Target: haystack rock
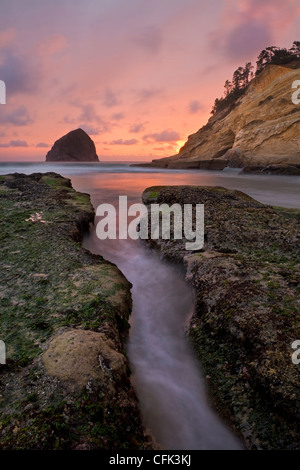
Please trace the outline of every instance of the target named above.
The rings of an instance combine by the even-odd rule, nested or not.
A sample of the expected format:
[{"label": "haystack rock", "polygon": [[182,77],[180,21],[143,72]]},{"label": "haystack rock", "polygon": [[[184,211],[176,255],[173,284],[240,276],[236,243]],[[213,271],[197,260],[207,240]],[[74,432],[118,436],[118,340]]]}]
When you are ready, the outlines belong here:
[{"label": "haystack rock", "polygon": [[153,161],[151,166],[170,168],[196,168],[221,169],[226,166],[241,167],[256,165],[264,166],[271,165],[294,165],[300,164],[300,105],[292,103],[292,83],[300,78],[300,69],[287,66],[269,65],[256,77],[252,80],[245,93],[229,107],[218,112],[209,119],[208,123],[195,133],[189,136],[187,141],[177,155]]},{"label": "haystack rock", "polygon": [[92,139],[88,135],[85,131],[79,128],[70,132],[62,137],[56,141],[51,149],[47,154],[46,159],[47,162],[98,162],[99,159],[96,153],[95,145]]}]

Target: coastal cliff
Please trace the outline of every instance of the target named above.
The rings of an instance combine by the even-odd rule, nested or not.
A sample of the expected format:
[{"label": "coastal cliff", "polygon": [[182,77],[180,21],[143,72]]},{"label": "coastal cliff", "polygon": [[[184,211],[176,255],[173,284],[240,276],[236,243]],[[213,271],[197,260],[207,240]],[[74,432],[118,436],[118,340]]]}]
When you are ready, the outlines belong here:
[{"label": "coastal cliff", "polygon": [[151,448],[151,443],[143,428],[137,400],[130,382],[130,370],[124,347],[129,328],[128,318],[131,312],[131,285],[114,264],[85,250],[80,243],[95,215],[88,195],[76,192],[69,180],[54,173],[28,175],[17,174],[0,177],[1,255],[0,339],[5,342],[7,354],[6,363],[0,366],[0,449],[34,449],[43,450],[66,449],[138,449]]},{"label": "coastal cliff", "polygon": [[182,147],[177,155],[152,161],[151,166],[170,168],[195,168],[222,169],[226,166],[241,167],[256,165],[264,166],[274,164],[300,164],[300,106],[292,103],[292,83],[300,78],[300,69],[277,65],[269,65],[252,80],[241,97],[237,98],[235,102],[216,112],[200,130],[189,136],[186,144]]},{"label": "coastal cliff", "polygon": [[242,192],[216,187],[203,187],[183,186],[167,187],[159,186],[146,189],[143,194],[143,203],[176,204],[205,204],[205,240],[203,249],[196,251],[185,251],[186,240],[149,239],[146,243],[152,248],[159,250],[162,256],[170,260],[184,263],[187,281],[194,286],[196,295],[194,314],[189,321],[188,334],[206,376],[211,402],[249,449],[300,449],[300,389],[299,385],[300,365],[292,362],[292,343],[300,338],[299,315],[300,272],[299,255],[300,210],[284,209],[263,205]]}]

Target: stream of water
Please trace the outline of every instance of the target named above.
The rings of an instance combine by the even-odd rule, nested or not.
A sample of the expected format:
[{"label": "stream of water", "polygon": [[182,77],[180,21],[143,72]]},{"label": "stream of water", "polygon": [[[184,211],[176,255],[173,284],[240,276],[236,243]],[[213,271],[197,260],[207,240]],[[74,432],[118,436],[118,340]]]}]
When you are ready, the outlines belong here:
[{"label": "stream of water", "polygon": [[[163,261],[140,241],[126,240],[98,240],[95,230],[91,230],[84,242],[84,246],[94,253],[103,255],[107,259],[116,264],[132,284],[133,309],[129,342],[127,348],[133,371],[133,382],[140,404],[145,423],[159,444],[166,449],[237,449],[241,447],[238,441],[210,408],[207,399],[205,382],[190,346],[185,336],[185,323],[192,312],[194,300],[194,292],[186,283],[179,267]],[[119,195],[128,196],[128,203],[141,202],[141,194],[146,187],[154,185],[183,184],[219,186],[242,190],[262,202],[283,207],[300,207],[300,177],[255,176],[238,175],[237,171],[212,172],[198,171],[175,171],[131,168],[123,164],[57,165],[33,164],[29,165],[13,164],[1,164],[0,174],[11,173],[16,171],[25,173],[55,171],[72,179],[73,187],[77,190],[89,193],[94,207],[104,202],[113,204],[117,209]]]}]

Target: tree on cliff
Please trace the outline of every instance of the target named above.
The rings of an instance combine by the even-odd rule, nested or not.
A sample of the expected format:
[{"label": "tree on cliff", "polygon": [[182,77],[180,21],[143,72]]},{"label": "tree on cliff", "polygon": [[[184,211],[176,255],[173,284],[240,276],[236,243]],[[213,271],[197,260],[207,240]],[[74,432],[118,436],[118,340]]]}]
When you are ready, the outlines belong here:
[{"label": "tree on cliff", "polygon": [[285,48],[281,48],[274,46],[268,47],[259,54],[257,62],[256,61],[257,66],[256,75],[260,73],[268,64],[283,65],[287,64],[296,59],[299,59],[300,47],[300,42],[295,41],[292,47],[288,50]]},{"label": "tree on cliff", "polygon": [[[215,100],[211,113],[212,114],[222,110],[235,103],[236,99],[243,95],[249,84],[254,77],[253,68],[254,68],[251,62],[247,62],[244,67],[238,67],[233,74],[232,81],[226,80],[224,87],[225,89],[224,96]],[[277,46],[271,46],[261,51],[257,59],[256,64],[257,65],[255,75],[257,75],[262,72],[266,66],[270,64],[281,65],[285,65],[294,61],[300,61],[300,41],[294,41],[292,46],[290,49],[275,47]]]},{"label": "tree on cliff", "polygon": [[300,41],[294,41],[293,44],[292,48],[289,50],[292,51],[294,56],[297,56],[298,59],[300,59]]},{"label": "tree on cliff", "polygon": [[253,67],[251,62],[245,63],[245,67],[238,67],[233,74],[232,81],[226,80],[224,87],[225,87],[225,96],[219,99],[217,98],[213,107],[212,114],[220,110],[225,108],[232,102],[242,95],[245,88],[250,82],[254,75],[252,71]]}]

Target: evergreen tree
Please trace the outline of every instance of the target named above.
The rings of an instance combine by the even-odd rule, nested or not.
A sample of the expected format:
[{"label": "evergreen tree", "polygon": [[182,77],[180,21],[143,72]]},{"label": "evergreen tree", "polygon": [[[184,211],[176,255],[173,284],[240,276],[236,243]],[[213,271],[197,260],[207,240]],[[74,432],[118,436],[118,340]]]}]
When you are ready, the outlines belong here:
[{"label": "evergreen tree", "polygon": [[300,58],[300,41],[294,41],[292,46],[290,50],[294,56],[296,56],[299,60]]},{"label": "evergreen tree", "polygon": [[229,95],[232,91],[233,87],[232,83],[228,80],[227,79],[224,85],[225,91],[225,97]]},{"label": "evergreen tree", "polygon": [[[224,96],[215,100],[211,113],[213,114],[235,103],[236,99],[243,95],[250,82],[254,77],[253,69],[254,68],[251,62],[247,62],[244,67],[238,67],[233,74],[232,81],[226,80],[224,87],[225,89]],[[296,60],[300,61],[300,41],[294,41],[292,46],[290,49],[282,48],[275,46],[270,46],[260,52],[255,65],[257,65],[255,75],[257,75],[262,72],[267,65],[271,64],[280,65],[284,65]]]},{"label": "evergreen tree", "polygon": [[253,79],[254,75],[253,71],[254,67],[251,63],[252,62],[247,62],[249,63],[246,63],[244,68],[243,75],[243,80],[244,86],[247,86],[250,82]]}]

